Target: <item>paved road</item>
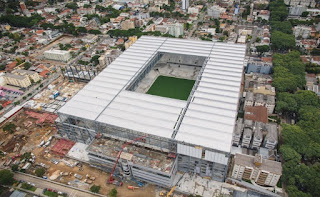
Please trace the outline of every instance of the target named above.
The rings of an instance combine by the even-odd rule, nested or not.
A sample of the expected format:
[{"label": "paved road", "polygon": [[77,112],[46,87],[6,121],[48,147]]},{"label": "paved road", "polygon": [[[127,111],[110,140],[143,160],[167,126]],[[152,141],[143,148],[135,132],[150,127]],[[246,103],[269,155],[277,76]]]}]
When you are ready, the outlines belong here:
[{"label": "paved road", "polygon": [[81,191],[81,190],[74,189],[67,186],[64,186],[60,184],[52,182],[50,182],[40,178],[35,178],[27,175],[15,173],[14,178],[18,180],[22,180],[27,182],[34,183],[37,188],[43,188],[41,189],[47,188],[51,188],[51,189],[67,193],[69,197],[95,197],[99,196],[100,197],[104,195],[97,195]]}]

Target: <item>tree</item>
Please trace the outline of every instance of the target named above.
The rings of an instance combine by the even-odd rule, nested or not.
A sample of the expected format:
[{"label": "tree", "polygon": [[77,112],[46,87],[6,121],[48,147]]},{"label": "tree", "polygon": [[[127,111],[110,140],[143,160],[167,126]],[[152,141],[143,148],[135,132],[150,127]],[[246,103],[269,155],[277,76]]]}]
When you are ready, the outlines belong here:
[{"label": "tree", "polygon": [[297,104],[299,109],[303,107],[304,106],[312,106],[316,108],[319,108],[319,99],[317,95],[312,91],[306,90],[300,90],[296,92],[295,97]]},{"label": "tree", "polygon": [[117,192],[116,188],[114,188],[109,192],[109,196],[112,197],[117,197]]},{"label": "tree", "polygon": [[37,168],[35,171],[36,176],[41,177],[45,174],[45,169],[43,168]]},{"label": "tree", "polygon": [[292,34],[292,26],[290,22],[288,21],[282,21],[284,22],[278,21],[271,21],[270,23],[272,32],[275,31],[280,31],[287,34]]},{"label": "tree", "polygon": [[259,52],[260,57],[263,53],[268,52],[269,52],[270,48],[269,45],[260,45],[262,46],[258,46],[256,47],[258,54]]},{"label": "tree", "polygon": [[303,17],[307,17],[309,14],[309,12],[307,11],[303,11],[305,12],[302,12],[301,16]]},{"label": "tree", "polygon": [[94,193],[99,193],[101,186],[97,185],[93,185],[92,187],[91,185],[90,191]]},{"label": "tree", "polygon": [[294,96],[294,94],[290,94],[290,93],[285,92],[283,93],[278,93],[277,98],[276,109],[275,109],[277,113],[292,113],[297,111],[298,110],[298,106]]},{"label": "tree", "polygon": [[295,37],[293,35],[284,33],[279,31],[274,31],[271,35],[271,37],[272,49],[281,51],[285,51],[291,49],[293,49],[295,46]]},{"label": "tree", "polygon": [[13,179],[14,174],[9,170],[5,169],[4,170],[0,170],[0,185],[12,185],[14,182],[14,177]]},{"label": "tree", "polygon": [[3,127],[3,131],[6,131],[12,133],[16,130],[16,125],[12,123],[10,123],[8,124]]},{"label": "tree", "polygon": [[11,168],[12,171],[14,172],[18,171],[19,167],[17,164],[14,164]]},{"label": "tree", "polygon": [[78,27],[77,30],[78,32],[83,33],[87,33],[87,29],[84,27]]},{"label": "tree", "polygon": [[94,64],[94,66],[98,64],[99,64],[99,60],[98,60],[100,56],[98,55],[93,56],[90,61],[90,62]]},{"label": "tree", "polygon": [[310,144],[311,140],[305,131],[300,128],[300,127],[295,125],[291,125],[285,124],[284,126],[283,124],[282,135],[283,143],[289,146],[299,153],[299,154],[304,155],[307,153],[309,142]]},{"label": "tree", "polygon": [[24,69],[27,70],[31,67],[31,63],[29,62],[25,62],[24,65]]}]

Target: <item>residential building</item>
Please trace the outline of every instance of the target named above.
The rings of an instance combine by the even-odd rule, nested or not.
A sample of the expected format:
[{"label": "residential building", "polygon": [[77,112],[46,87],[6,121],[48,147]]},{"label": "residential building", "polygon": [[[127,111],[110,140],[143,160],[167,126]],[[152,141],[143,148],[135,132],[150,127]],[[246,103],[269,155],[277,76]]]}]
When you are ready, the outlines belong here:
[{"label": "residential building", "polygon": [[282,174],[282,166],[280,162],[263,159],[261,155],[257,154],[255,156],[240,154],[236,153],[234,157],[234,163],[231,177],[235,179],[244,180],[249,180],[253,181],[259,185],[264,186],[276,186]]},{"label": "residential building", "polygon": [[267,108],[267,112],[268,114],[272,114],[274,110],[275,106],[275,91],[269,90],[271,91],[265,91],[265,88],[267,87],[262,87],[260,91],[260,89],[256,89],[255,92],[247,92],[245,97],[245,101],[244,105],[245,107],[250,106],[263,106]]},{"label": "residential building", "polygon": [[135,43],[137,39],[137,36],[131,36],[133,37],[129,37],[128,39],[125,43],[125,49],[127,49]]},{"label": "residential building", "polygon": [[44,57],[47,59],[55,60],[59,61],[63,61],[66,62],[72,58],[71,53],[69,51],[61,50],[56,50],[52,49],[52,50],[45,51],[44,53]]},{"label": "residential building", "polygon": [[311,34],[312,28],[308,26],[307,26],[297,25],[299,26],[295,26],[293,31],[293,35],[294,34],[296,38],[300,37],[304,39],[306,39],[311,36]]},{"label": "residential building", "polygon": [[250,147],[253,131],[252,129],[253,125],[253,121],[248,119],[244,121],[244,126],[243,135],[241,143],[241,146],[245,148],[249,148]]},{"label": "residential building", "polygon": [[172,24],[168,24],[168,30],[170,31],[168,31],[170,35],[172,35],[176,37],[180,37],[178,36],[183,35],[184,31],[184,25],[181,23],[176,23]]},{"label": "residential building", "polygon": [[262,134],[263,123],[261,122],[255,122],[253,129],[253,137],[251,147],[251,149],[258,149],[260,147],[263,140],[263,132]]},{"label": "residential building", "polygon": [[84,14],[85,15],[89,14],[90,15],[95,14],[95,9],[93,8],[79,8],[78,10],[77,8],[77,13],[80,14]]},{"label": "residential building", "polygon": [[254,93],[252,92],[246,92],[245,101],[244,105],[245,107],[248,106],[253,106],[254,102]]},{"label": "residential building", "polygon": [[197,7],[189,7],[188,10],[188,14],[198,14],[199,12],[199,8]]},{"label": "residential building", "polygon": [[121,25],[121,29],[126,30],[130,29],[134,29],[135,27],[134,21],[130,20],[126,20],[122,22]]},{"label": "residential building", "polygon": [[248,106],[246,107],[245,108],[245,112],[244,119],[247,120],[251,120],[255,122],[260,122],[267,123],[268,121],[268,117],[267,108],[263,106]]},{"label": "residential building", "polygon": [[155,27],[155,31],[160,31],[160,32],[165,34],[166,33],[168,32],[168,26],[166,25],[156,25]]},{"label": "residential building", "polygon": [[301,16],[301,14],[307,10],[307,7],[306,6],[298,5],[296,6],[291,6],[289,9],[289,15],[296,16]]},{"label": "residential building", "polygon": [[316,1],[314,0],[284,0],[284,2],[286,5],[295,6],[302,5],[300,6],[311,7],[315,7],[316,5]]},{"label": "residential building", "polygon": [[263,145],[266,148],[271,149],[275,149],[278,142],[278,136],[277,125],[271,124],[267,124],[266,126],[267,134],[264,140]]},{"label": "residential building", "polygon": [[233,134],[233,144],[234,146],[238,146],[240,144],[240,140],[242,135],[243,129],[244,127],[243,120],[242,118],[238,118],[237,123],[236,121],[236,126],[235,130]]},{"label": "residential building", "polygon": [[260,62],[248,62],[247,68],[246,69],[246,73],[251,73],[251,72],[255,73],[266,74],[270,74],[272,69],[272,64],[268,63]]},{"label": "residential building", "polygon": [[13,71],[10,73],[23,76],[27,76],[29,77],[31,81],[36,82],[37,82],[41,79],[40,78],[37,72],[26,70],[18,69]]},{"label": "residential building", "polygon": [[187,11],[189,7],[189,0],[181,0],[182,6],[181,5],[182,10]]},{"label": "residential building", "polygon": [[40,78],[37,72],[24,70],[16,70],[11,73],[6,73],[4,76],[4,78],[7,84],[20,87],[23,88],[29,87],[32,83],[33,82],[31,81],[36,82],[40,80]]},{"label": "residential building", "polygon": [[154,5],[160,7],[164,5],[162,4],[169,5],[169,1],[167,0],[153,0]]},{"label": "residential building", "polygon": [[226,12],[226,9],[224,8],[219,7],[221,6],[215,5],[207,9],[207,13],[209,17],[210,16],[214,18],[218,18],[216,19],[220,18],[220,15],[225,12]]},{"label": "residential building", "polygon": [[9,73],[6,73],[4,76],[4,78],[7,84],[20,87],[23,88],[29,87],[31,84],[31,83],[30,79],[26,76],[22,76]]}]

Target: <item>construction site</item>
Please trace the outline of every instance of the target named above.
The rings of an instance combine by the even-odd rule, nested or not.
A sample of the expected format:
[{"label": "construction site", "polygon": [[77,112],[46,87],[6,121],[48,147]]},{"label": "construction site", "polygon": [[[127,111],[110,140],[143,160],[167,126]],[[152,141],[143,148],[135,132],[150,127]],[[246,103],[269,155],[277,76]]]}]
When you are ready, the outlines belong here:
[{"label": "construction site", "polygon": [[[115,185],[106,184],[106,180],[110,177],[110,173],[105,172],[89,165],[86,160],[81,158],[83,148],[83,144],[76,143],[72,141],[60,138],[55,128],[54,121],[57,117],[56,114],[23,108],[4,122],[0,134],[0,167],[10,169],[13,165],[18,164],[20,169],[23,169],[25,173],[34,174],[37,168],[43,168],[47,171],[43,176],[48,179],[79,188],[88,190],[93,184],[102,186],[100,192],[106,196]],[[128,180],[123,182],[123,187],[117,188],[119,196],[126,196],[130,197],[141,196],[155,196],[155,187],[151,185],[145,185],[139,188],[136,182]],[[4,126],[14,123],[14,128],[11,133],[10,131],[3,131]],[[128,186],[136,186],[135,191],[128,190]],[[30,159],[25,159],[25,154],[30,154]]]},{"label": "construction site", "polygon": [[69,80],[62,77],[60,77],[52,83],[46,88],[41,92],[36,95],[30,100],[29,100],[25,106],[32,109],[55,113],[71,98],[81,89],[84,87],[85,83],[77,82],[70,82]]}]

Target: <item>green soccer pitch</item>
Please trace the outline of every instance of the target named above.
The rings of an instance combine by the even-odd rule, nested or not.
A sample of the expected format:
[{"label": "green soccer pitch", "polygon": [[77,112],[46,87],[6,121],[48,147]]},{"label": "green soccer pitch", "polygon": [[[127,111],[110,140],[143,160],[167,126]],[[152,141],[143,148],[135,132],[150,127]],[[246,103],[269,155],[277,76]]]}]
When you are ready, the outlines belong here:
[{"label": "green soccer pitch", "polygon": [[163,76],[159,76],[155,81],[147,92],[147,94],[155,95],[159,96],[172,98],[182,100],[187,100],[194,84],[195,80],[182,79],[178,78]]}]

